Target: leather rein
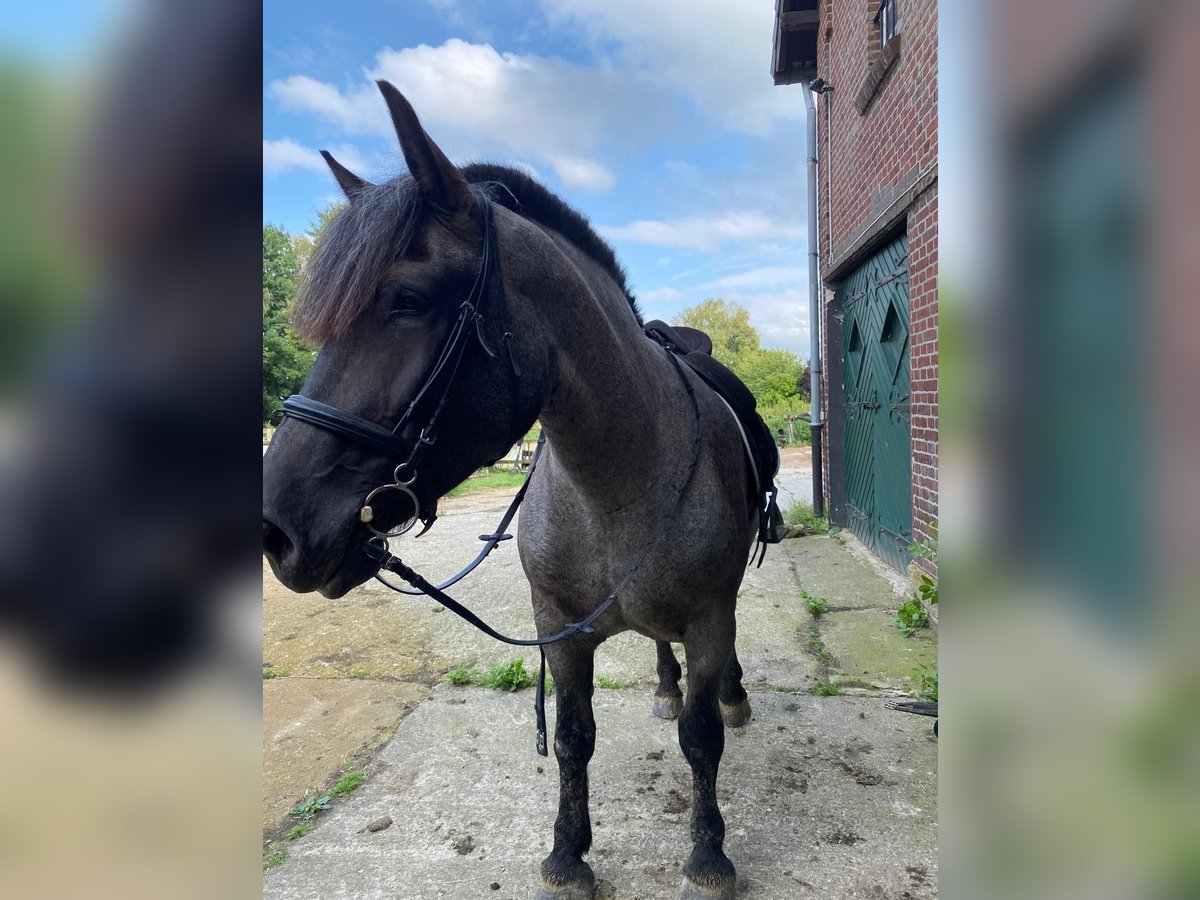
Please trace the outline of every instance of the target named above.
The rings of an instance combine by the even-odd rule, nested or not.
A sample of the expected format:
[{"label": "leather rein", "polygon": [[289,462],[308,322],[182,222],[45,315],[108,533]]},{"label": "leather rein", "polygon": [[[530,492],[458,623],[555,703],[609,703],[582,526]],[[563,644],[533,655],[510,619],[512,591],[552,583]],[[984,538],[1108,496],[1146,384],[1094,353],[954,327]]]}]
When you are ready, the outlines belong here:
[{"label": "leather rein", "polygon": [[[526,478],[493,534],[479,536],[486,544],[470,564],[446,581],[434,585],[389,551],[388,538],[402,536],[421,521],[425,524],[417,538],[427,532],[436,519],[436,500],[424,512],[415,488],[422,459],[437,440],[440,419],[472,335],[490,358],[497,357],[482,335],[489,300],[494,303],[514,376],[521,376],[506,319],[491,201],[479,187],[472,186],[481,216],[483,239],[482,261],[472,287],[434,365],[396,425],[390,430],[352,413],[296,393],[283,401],[283,414],[359,444],[366,445],[393,458],[404,458],[393,470],[393,481],[369,491],[357,517],[372,533],[363,549],[379,566],[374,578],[393,591],[414,596],[427,595],[489,636],[510,645],[539,647],[540,663],[534,702],[537,721],[537,753],[548,756],[545,715],[545,646],[578,634],[593,634],[592,624],[614,604],[659,539],[648,542],[609,594],[588,616],[551,636],[520,640],[500,633],[445,592],[480,565],[497,545],[512,538],[506,531],[526,493],[544,446],[544,434],[540,437]],[[701,442],[700,405],[675,353],[663,347],[687,393],[695,419],[691,459],[673,507],[664,518],[663,525],[677,515],[699,461]],[[388,492],[399,492],[413,504],[414,513],[399,525],[383,530],[376,527],[372,502]],[[436,396],[436,404],[410,450],[400,436],[422,408],[428,407]],[[388,581],[379,574],[384,569],[399,576],[415,590],[406,589]],[[654,532],[661,537],[662,526]]]}]

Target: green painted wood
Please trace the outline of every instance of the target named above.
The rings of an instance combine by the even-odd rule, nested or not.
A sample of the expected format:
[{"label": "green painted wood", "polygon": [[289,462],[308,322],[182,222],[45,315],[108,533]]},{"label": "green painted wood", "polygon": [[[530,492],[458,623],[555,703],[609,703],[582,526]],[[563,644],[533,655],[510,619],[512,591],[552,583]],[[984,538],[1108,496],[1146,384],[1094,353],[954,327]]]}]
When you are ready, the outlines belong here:
[{"label": "green painted wood", "polygon": [[846,422],[844,452],[846,479],[847,523],[851,530],[891,565],[904,569],[909,559],[907,549],[912,540],[909,329],[907,242],[903,235],[880,250],[855,271],[843,285],[844,413]]}]

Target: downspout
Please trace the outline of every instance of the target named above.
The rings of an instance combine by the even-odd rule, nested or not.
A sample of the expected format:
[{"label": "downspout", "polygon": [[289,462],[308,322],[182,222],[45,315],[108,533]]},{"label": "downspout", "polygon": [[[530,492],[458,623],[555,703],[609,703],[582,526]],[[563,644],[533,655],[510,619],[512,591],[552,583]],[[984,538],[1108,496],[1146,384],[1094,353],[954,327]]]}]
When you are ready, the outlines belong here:
[{"label": "downspout", "polygon": [[821,385],[822,381],[820,291],[818,239],[817,166],[817,120],[811,82],[804,81],[807,130],[808,218],[807,222],[809,253],[808,267],[809,287],[811,425],[813,466],[812,482],[814,515],[824,517],[823,464],[822,432],[824,423],[821,409]]}]

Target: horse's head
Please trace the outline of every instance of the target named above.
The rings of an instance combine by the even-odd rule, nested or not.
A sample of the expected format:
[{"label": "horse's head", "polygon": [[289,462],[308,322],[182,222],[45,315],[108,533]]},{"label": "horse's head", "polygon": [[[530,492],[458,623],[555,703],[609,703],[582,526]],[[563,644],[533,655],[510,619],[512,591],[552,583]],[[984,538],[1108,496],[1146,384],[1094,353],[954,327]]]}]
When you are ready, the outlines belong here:
[{"label": "horse's head", "polygon": [[[349,203],[324,229],[295,300],[294,321],[302,338],[323,345],[302,395],[313,403],[290,403],[264,459],[264,552],[277,576],[290,588],[337,598],[373,575],[378,565],[365,551],[372,529],[383,532],[418,515],[429,520],[438,498],[481,466],[500,458],[532,423],[538,410],[532,379],[518,377],[519,366],[504,337],[514,314],[502,283],[492,214],[479,188],[472,187],[424,131],[409,103],[391,84],[380,82],[410,173],[376,186],[361,179],[324,154]],[[388,489],[373,497],[365,517],[361,508],[373,488],[406,481],[410,491]]]}]

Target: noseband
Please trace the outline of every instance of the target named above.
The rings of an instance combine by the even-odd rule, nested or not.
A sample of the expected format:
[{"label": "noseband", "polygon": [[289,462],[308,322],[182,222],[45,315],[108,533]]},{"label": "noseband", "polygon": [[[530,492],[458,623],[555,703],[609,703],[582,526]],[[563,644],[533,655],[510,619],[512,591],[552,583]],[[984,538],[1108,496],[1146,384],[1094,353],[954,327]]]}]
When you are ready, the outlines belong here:
[{"label": "noseband", "polygon": [[[366,497],[357,517],[380,541],[406,534],[421,520],[428,531],[436,517],[436,497],[430,509],[424,511],[414,486],[419,474],[419,467],[427,451],[436,443],[440,417],[445,407],[467,348],[473,335],[489,358],[497,356],[484,339],[485,314],[494,309],[501,323],[502,335],[514,373],[520,375],[510,332],[506,321],[496,236],[491,202],[479,187],[472,186],[481,220],[482,234],[482,257],[476,277],[437,359],[396,425],[390,430],[364,418],[300,394],[289,396],[282,405],[284,415],[384,453],[391,459],[404,459],[393,470],[393,482],[376,487]],[[412,501],[414,512],[410,518],[389,529],[381,530],[374,524],[375,512],[371,503],[389,492],[398,493]],[[431,412],[411,449],[400,436],[418,417],[420,410],[430,408]]]}]

